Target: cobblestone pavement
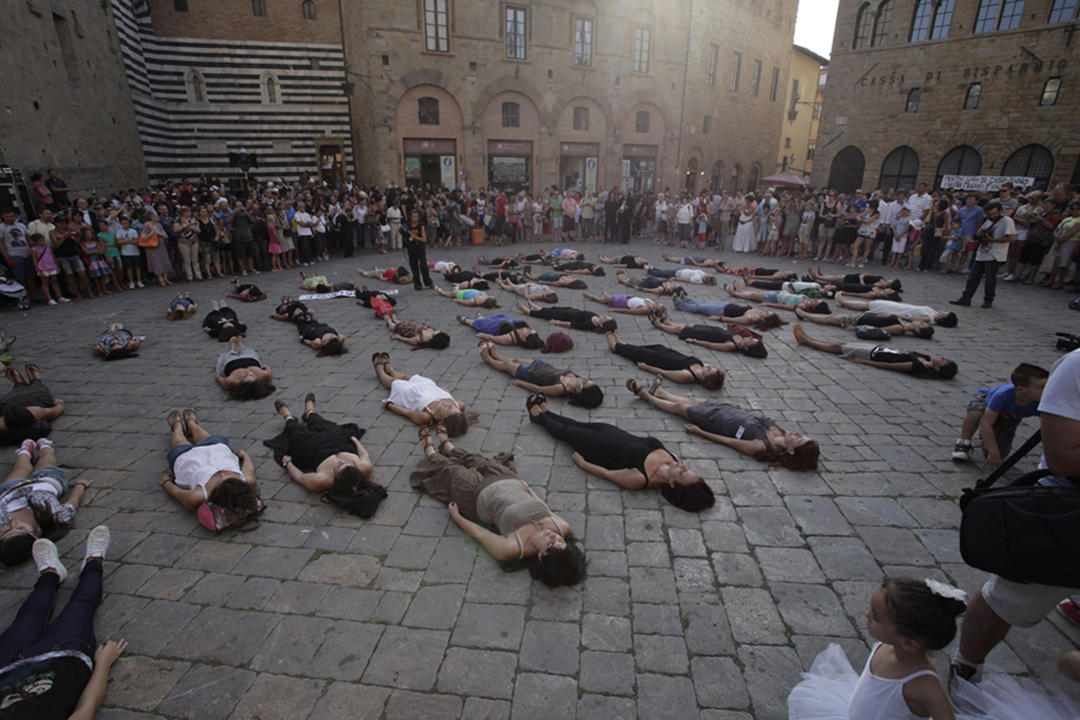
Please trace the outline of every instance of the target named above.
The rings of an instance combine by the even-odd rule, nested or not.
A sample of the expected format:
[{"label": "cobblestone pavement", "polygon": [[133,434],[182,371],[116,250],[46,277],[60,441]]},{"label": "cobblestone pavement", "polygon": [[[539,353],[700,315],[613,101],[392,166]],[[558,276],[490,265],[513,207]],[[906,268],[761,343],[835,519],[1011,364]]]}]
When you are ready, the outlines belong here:
[{"label": "cobblestone pavement", "polygon": [[[267,318],[279,295],[298,292],[295,272],[253,277],[271,296],[267,303],[231,303],[249,327],[247,340],[274,369],[279,390],[273,398],[247,403],[227,401],[212,379],[213,360],[225,348],[202,334],[198,321],[165,322],[170,290],[154,288],[98,300],[0,314],[6,332],[18,334],[16,361],[40,363],[47,385],[68,405],[53,434],[61,461],[74,478],[94,481],[74,532],[59,545],[72,566],[91,527],[105,522],[113,529],[97,635],[130,641],[129,654],[115,665],[101,720],[167,718],[427,718],[640,718],[777,719],[786,717],[786,695],[820,650],[838,641],[859,668],[869,652],[864,615],[873,589],[886,575],[937,576],[974,592],[984,575],[964,565],[957,550],[958,494],[980,475],[978,468],[949,461],[962,412],[974,389],[1002,382],[1021,360],[1049,367],[1059,356],[1052,333],[1078,326],[1065,294],[1004,284],[994,310],[960,309],[960,327],[940,330],[932,342],[898,337],[891,344],[955,358],[961,371],[953,381],[919,381],[796,347],[789,327],[767,333],[768,360],[692,350],[729,373],[723,397],[811,435],[823,444],[820,472],[797,473],[773,469],[684,432],[682,422],[629,395],[623,382],[646,375],[608,352],[602,336],[572,331],[574,350],[552,360],[597,379],[607,397],[592,413],[553,400],[552,409],[657,436],[706,479],[718,494],[715,508],[696,516],[673,508],[653,492],[625,492],[574,467],[566,445],[558,445],[525,418],[526,393],[480,362],[472,333],[452,320],[463,308],[432,294],[403,289],[400,317],[430,320],[452,334],[452,348],[438,353],[391,342],[381,322],[348,299],[312,302],[319,316],[350,337],[351,354],[325,359],[298,343],[292,326]],[[409,489],[408,476],[422,458],[414,426],[380,408],[385,395],[368,359],[374,350],[391,351],[396,369],[435,378],[481,416],[459,445],[486,454],[513,449],[521,475],[576,529],[590,558],[588,580],[573,589],[548,590],[523,571],[506,574],[451,522],[443,505]],[[251,453],[269,510],[257,531],[214,537],[158,488],[168,446],[167,411],[195,407],[204,426]],[[330,419],[358,421],[388,498],[370,522],[346,515],[289,480],[262,443],[282,427],[272,405],[276,397],[299,409],[309,389]],[[1080,633],[1055,614],[1033,630],[1013,632],[991,658],[1010,672],[1059,679],[1053,667],[1058,654],[1079,644]],[[91,358],[91,343],[109,321],[121,321],[147,339],[139,358],[106,364]],[[905,300],[941,307],[959,295],[962,280],[904,272]],[[36,577],[32,565],[0,572],[0,610],[5,627]],[[401,256],[366,253],[315,267],[335,280],[356,279],[355,266],[400,264]],[[619,316],[624,341],[683,343],[650,328],[642,317]],[[187,285],[204,311],[228,289],[224,280]],[[477,248],[431,253],[470,266]],[[661,247],[638,239],[632,249],[660,262]],[[561,291],[561,303],[586,308],[580,291]],[[692,298],[720,299],[722,289],[693,287]],[[811,328],[815,337],[852,338],[837,328]],[[588,280],[591,289],[619,287],[610,276]],[[759,264],[756,257],[727,254],[731,264]],[[582,244],[591,261],[603,246]],[[496,289],[506,312],[514,298]],[[933,657],[943,671],[946,653]]]}]

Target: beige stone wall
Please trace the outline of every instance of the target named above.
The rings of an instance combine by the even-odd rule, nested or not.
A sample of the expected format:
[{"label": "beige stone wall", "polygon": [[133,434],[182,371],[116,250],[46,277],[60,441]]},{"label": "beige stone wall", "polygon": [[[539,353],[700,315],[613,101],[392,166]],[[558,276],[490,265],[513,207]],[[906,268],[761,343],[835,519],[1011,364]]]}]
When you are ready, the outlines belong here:
[{"label": "beige stone wall", "polygon": [[[891,31],[882,47],[853,50],[854,23],[862,0],[841,0],[812,182],[819,187],[827,183],[834,157],[847,146],[859,147],[866,159],[862,187],[877,187],[886,155],[903,144],[918,152],[921,177],[933,183],[942,157],[956,146],[969,145],[981,154],[983,175],[997,175],[1013,152],[1032,143],[1045,147],[1055,160],[1051,182],[1071,180],[1080,152],[1080,129],[1075,120],[1080,103],[1080,60],[1069,30],[1074,23],[1046,25],[1053,0],[1027,0],[1020,26],[1013,30],[972,35],[978,0],[957,0],[948,38],[909,43],[915,0],[895,0]],[[1061,77],[1062,87],[1056,106],[1039,107],[1045,83],[1050,77]],[[969,86],[978,80],[983,88],[978,110],[963,110]],[[918,87],[922,93],[917,113],[905,112],[909,92]]]},{"label": "beige stone wall", "polygon": [[0,4],[0,21],[5,29],[5,40],[0,45],[0,67],[6,69],[0,87],[0,162],[19,169],[27,183],[32,172],[53,168],[82,195],[97,189],[102,195],[148,182],[132,100],[109,7],[77,0],[14,0]]},{"label": "beige stone wall", "polygon": [[[502,25],[503,3],[451,1],[449,53],[425,52],[421,1],[391,3],[382,1],[342,5],[347,62],[352,70],[367,75],[367,84],[355,82],[352,94],[354,135],[358,143],[358,173],[363,182],[385,182],[389,174],[400,183],[404,178],[403,139],[420,130],[415,119],[415,87],[435,86],[454,98],[462,113],[461,127],[448,123],[439,138],[462,138],[457,148],[458,179],[475,188],[487,184],[487,139],[508,138],[497,113],[501,93],[520,93],[535,109],[536,129],[516,128],[512,136],[533,141],[533,188],[560,183],[560,149],[568,143],[598,143],[598,184],[606,188],[620,183],[626,146],[655,146],[655,188],[682,188],[691,158],[699,167],[698,188],[710,182],[713,164],[723,162],[725,186],[732,186],[731,167],[741,166],[743,185],[752,166],[763,176],[771,174],[780,125],[777,108],[783,105],[797,3],[772,0],[669,1],[643,0],[617,5],[579,0],[516,3],[528,12],[527,52],[524,61],[507,60]],[[573,29],[575,16],[593,18],[595,31],[591,65],[574,65]],[[633,72],[634,27],[652,31],[648,72]],[[738,93],[728,92],[733,49],[744,52],[743,83]],[[762,58],[764,70],[759,98],[751,98],[749,88],[754,58]],[[714,42],[720,46],[716,85],[707,84],[708,48]],[[589,130],[573,131],[573,107],[589,107]],[[636,132],[636,113],[644,108],[652,115],[648,133]],[[769,100],[772,67],[780,68],[778,100]],[[709,135],[701,132],[704,115],[712,116]]]},{"label": "beige stone wall", "polygon": [[[819,123],[815,118],[814,103],[819,102],[818,81],[822,65],[819,58],[795,47],[792,54],[787,92],[780,112],[782,118],[777,163],[782,168],[785,158],[789,159],[788,170],[797,177],[809,176],[813,161],[809,159],[809,148],[815,144]],[[804,104],[792,105],[795,79],[799,84],[799,102]],[[793,109],[796,113],[796,119],[791,121],[788,114]],[[795,158],[794,162],[789,162],[793,154]]]}]

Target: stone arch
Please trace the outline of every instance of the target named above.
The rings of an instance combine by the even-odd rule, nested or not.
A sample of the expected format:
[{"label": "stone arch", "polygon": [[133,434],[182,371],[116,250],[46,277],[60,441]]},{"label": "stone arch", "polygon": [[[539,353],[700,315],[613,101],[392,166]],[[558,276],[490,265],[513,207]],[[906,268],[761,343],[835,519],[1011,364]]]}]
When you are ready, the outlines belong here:
[{"label": "stone arch", "polygon": [[[529,97],[515,90],[510,90],[492,96],[480,116],[480,122],[485,139],[498,138],[508,140],[535,140],[539,137],[541,124],[539,110]],[[517,127],[503,127],[503,107],[504,103],[515,103],[520,107],[519,123]]]},{"label": "stone arch", "polygon": [[390,86],[391,90],[374,93],[375,97],[382,96],[382,109],[386,115],[393,117],[400,103],[401,98],[410,90],[418,86],[425,85],[435,86],[450,94],[454,98],[463,96],[466,92],[465,88],[455,79],[437,70],[431,69],[421,69],[403,75],[395,80],[396,84]]},{"label": "stone arch", "polygon": [[614,108],[605,91],[596,86],[586,83],[564,91],[552,102],[551,117],[561,117],[567,106],[579,99],[584,98],[596,103],[604,115],[606,126],[610,128],[614,126],[616,115]]},{"label": "stone arch", "polygon": [[748,172],[746,185],[749,192],[757,192],[757,187],[762,177],[761,167],[759,163],[754,162]]},{"label": "stone arch", "polygon": [[827,187],[848,194],[852,193],[861,186],[863,179],[866,164],[865,157],[861,150],[853,145],[848,145],[836,154],[831,163]]},{"label": "stone arch", "polygon": [[[601,103],[591,97],[579,95],[560,105],[557,115],[558,119],[556,123],[556,137],[561,140],[568,140],[582,142],[606,143],[610,128],[610,118]],[[589,124],[587,130],[574,130],[574,109],[583,106],[589,110]]]},{"label": "stone arch", "polygon": [[[407,157],[420,157],[421,167],[434,174],[437,180],[440,156],[452,155],[456,157],[456,168],[463,167],[465,150],[464,141],[464,116],[461,108],[452,94],[442,87],[430,84],[414,84],[399,97],[391,113],[394,120],[395,146],[398,159],[397,176],[398,182],[409,184]],[[419,120],[419,102],[420,98],[432,98],[438,101],[438,124],[421,124]]]},{"label": "stone arch", "polygon": [[998,147],[998,152],[993,154],[994,162],[990,168],[998,175],[1005,162],[1018,150],[1029,145],[1041,145],[1049,151],[1054,160],[1056,166],[1060,159],[1062,152],[1062,144],[1060,138],[1047,132],[1038,129],[1028,132],[1022,132],[1009,138],[1009,144]]},{"label": "stone arch", "polygon": [[660,94],[652,90],[641,90],[627,96],[627,100],[628,106],[632,108],[639,105],[652,105],[655,111],[661,114],[665,128],[673,130],[674,127],[672,118],[668,112],[664,109],[666,101]]},{"label": "stone arch", "polygon": [[742,167],[741,163],[737,162],[732,166],[731,183],[731,188],[732,192],[741,191],[744,189],[741,184],[743,179],[742,172]]},{"label": "stone arch", "polygon": [[209,101],[207,91],[205,78],[202,72],[195,68],[189,68],[185,74],[185,88],[188,102],[204,103]]},{"label": "stone arch", "polygon": [[493,98],[502,93],[513,92],[524,96],[531,103],[538,113],[539,125],[546,128],[550,123],[550,114],[542,102],[543,94],[529,81],[519,77],[505,76],[494,81],[481,89],[472,105],[473,119],[473,124],[481,125],[481,118]]},{"label": "stone arch", "polygon": [[276,74],[270,71],[264,71],[260,77],[260,92],[263,104],[280,104],[282,101],[281,86],[280,81]]}]

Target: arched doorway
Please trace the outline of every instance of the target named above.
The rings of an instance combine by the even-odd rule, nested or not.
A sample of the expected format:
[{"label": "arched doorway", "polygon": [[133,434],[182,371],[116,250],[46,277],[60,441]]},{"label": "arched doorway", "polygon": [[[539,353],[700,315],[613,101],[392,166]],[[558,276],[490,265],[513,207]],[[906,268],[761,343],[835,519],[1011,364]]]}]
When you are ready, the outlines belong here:
[{"label": "arched doorway", "polygon": [[719,160],[714,163],[712,170],[710,181],[710,188],[714,191],[721,191],[723,188],[723,175],[724,169],[722,161]]},{"label": "arched doorway", "polygon": [[879,186],[884,192],[892,189],[911,191],[915,186],[920,167],[919,157],[913,149],[907,146],[900,146],[892,151],[883,162]]},{"label": "arched doorway", "polygon": [[949,151],[939,163],[934,184],[934,188],[942,188],[943,178],[948,175],[967,176],[973,176],[981,174],[982,159],[980,153],[973,147],[966,145],[961,145]]},{"label": "arched doorway", "polygon": [[743,191],[741,184],[742,169],[741,164],[736,163],[733,168],[731,179],[731,187],[732,191]]},{"label": "arched doorway", "polygon": [[687,164],[687,168],[685,176],[685,181],[684,186],[685,190],[691,193],[696,193],[698,179],[699,175],[698,162],[697,158],[691,158]]},{"label": "arched doorway", "polygon": [[827,186],[840,192],[850,194],[859,189],[862,183],[865,167],[865,158],[862,152],[855,146],[847,146],[834,157],[830,167],[830,173]]},{"label": "arched doorway", "polygon": [[395,123],[398,153],[400,158],[398,181],[410,187],[454,187],[460,160],[458,153],[464,149],[463,116],[461,109],[453,95],[441,87],[430,85],[419,85],[411,88],[402,95],[395,110]]},{"label": "arched doorway", "polygon": [[1053,172],[1054,162],[1052,155],[1044,146],[1033,144],[1021,148],[1012,154],[1004,164],[1001,171],[1003,176],[1012,176],[1033,177],[1035,190],[1048,190],[1050,178]]},{"label": "arched doorway", "polygon": [[751,168],[747,181],[747,192],[756,192],[760,176],[759,168],[756,165]]}]

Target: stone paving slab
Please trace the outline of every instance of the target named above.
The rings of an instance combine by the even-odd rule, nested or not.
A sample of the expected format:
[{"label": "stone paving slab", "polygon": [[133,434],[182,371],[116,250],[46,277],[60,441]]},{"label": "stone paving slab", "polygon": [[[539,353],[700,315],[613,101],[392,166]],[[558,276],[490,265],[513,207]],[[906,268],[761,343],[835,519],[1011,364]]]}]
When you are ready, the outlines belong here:
[{"label": "stone paving slab", "polygon": [[[71,566],[80,558],[87,531],[101,521],[113,529],[97,635],[130,640],[129,654],[117,664],[100,716],[104,720],[252,718],[492,718],[690,718],[736,720],[785,718],[787,694],[820,651],[834,641],[861,667],[870,646],[863,617],[876,584],[891,575],[936,576],[974,592],[986,575],[963,564],[957,552],[958,494],[982,474],[977,466],[948,460],[964,408],[973,390],[1002,382],[1020,361],[1049,366],[1059,357],[1052,333],[1076,327],[1067,295],[1005,284],[994,310],[960,309],[960,327],[939,330],[931,342],[900,336],[890,344],[955,358],[961,369],[954,381],[919,381],[796,347],[788,326],[766,333],[767,360],[692,350],[729,373],[722,397],[815,437],[822,445],[821,468],[809,474],[766,467],[727,448],[686,435],[682,422],[629,395],[623,383],[648,376],[608,352],[602,336],[571,331],[575,348],[546,360],[594,378],[606,393],[604,404],[591,412],[552,400],[555,410],[657,436],[712,485],[717,506],[696,516],[672,507],[652,492],[625,492],[574,467],[569,451],[525,419],[525,393],[478,360],[474,335],[452,318],[476,311],[407,287],[398,294],[400,316],[433,322],[453,337],[447,351],[415,351],[391,341],[381,322],[349,300],[312,301],[317,315],[349,336],[350,354],[324,359],[297,343],[293,327],[267,318],[277,296],[298,291],[295,273],[266,273],[254,278],[273,300],[255,304],[231,303],[249,327],[247,341],[275,371],[276,396],[250,404],[227,401],[212,379],[213,362],[225,347],[203,336],[197,321],[165,322],[171,292],[159,288],[26,312],[4,311],[0,324],[19,339],[13,350],[18,364],[35,362],[67,409],[52,434],[70,478],[92,482],[74,531],[58,545]],[[508,573],[450,520],[443,505],[412,490],[407,479],[422,459],[415,428],[380,407],[385,394],[369,364],[373,351],[389,351],[398,370],[433,377],[480,414],[480,422],[456,443],[469,451],[514,451],[521,475],[571,524],[590,557],[588,579],[575,588],[547,589],[523,571]],[[268,510],[258,530],[213,536],[158,489],[168,446],[166,412],[194,406],[205,426],[252,454]],[[274,398],[299,408],[306,391],[316,392],[321,413],[369,428],[363,440],[390,495],[368,522],[340,512],[289,480],[261,442],[280,431]],[[1031,631],[1014,631],[990,658],[1009,672],[1061,682],[1053,666],[1059,653],[1080,646],[1080,631],[1054,615]],[[137,359],[103,363],[90,357],[95,336],[112,320],[148,337]],[[963,280],[903,272],[905,300],[942,308],[958,294]],[[0,572],[0,622],[10,622],[36,575],[27,565]],[[623,340],[690,349],[635,316],[619,315]],[[356,279],[354,268],[401,261],[368,253],[312,268],[337,280]],[[185,285],[205,311],[228,290],[225,280]],[[559,290],[560,304],[601,310],[576,291]],[[477,248],[430,252],[470,267]],[[836,327],[812,327],[811,334],[840,342],[852,337]],[[661,247],[637,239],[632,250],[660,262]],[[586,279],[591,291],[618,289],[610,276]],[[724,299],[723,289],[694,287],[695,300]],[[621,249],[583,243],[588,258]],[[503,312],[514,316],[513,297],[496,290]],[[720,255],[734,264],[761,264],[756,256]],[[767,264],[805,272],[807,264],[776,260]],[[705,322],[672,310],[674,321]],[[951,648],[932,657],[943,669]],[[708,397],[699,386],[678,391]]]}]

